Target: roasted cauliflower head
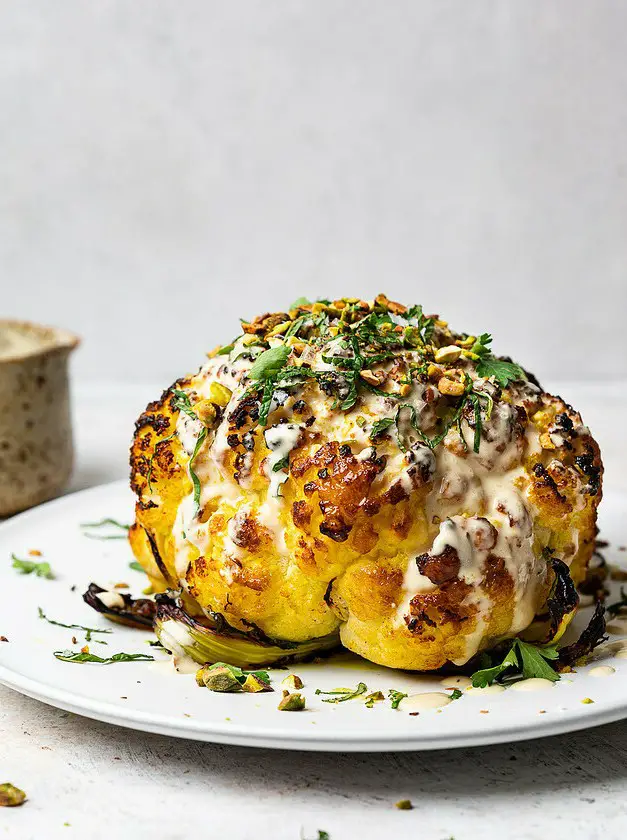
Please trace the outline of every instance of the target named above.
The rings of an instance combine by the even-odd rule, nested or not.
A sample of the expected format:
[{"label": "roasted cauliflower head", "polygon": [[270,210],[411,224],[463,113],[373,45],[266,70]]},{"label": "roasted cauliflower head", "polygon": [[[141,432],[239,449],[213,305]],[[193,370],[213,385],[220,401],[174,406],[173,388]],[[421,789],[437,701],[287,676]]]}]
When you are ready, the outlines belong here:
[{"label": "roasted cauliflower head", "polygon": [[558,566],[568,567],[574,583],[581,582],[594,547],[596,514],[601,494],[602,465],[598,447],[578,413],[556,396],[549,395],[519,365],[490,353],[490,336],[455,333],[438,316],[426,317],[419,306],[406,307],[381,295],[374,300],[298,301],[286,312],[263,315],[243,324],[243,333],[232,344],[213,351],[199,372],[175,382],[138,420],[131,454],[132,486],[137,495],[136,518],[130,537],[133,550],[157,590],[180,589],[189,612],[258,638],[298,643],[339,634],[343,646],[374,662],[397,668],[427,670],[466,663],[477,653],[537,625],[547,612]]}]

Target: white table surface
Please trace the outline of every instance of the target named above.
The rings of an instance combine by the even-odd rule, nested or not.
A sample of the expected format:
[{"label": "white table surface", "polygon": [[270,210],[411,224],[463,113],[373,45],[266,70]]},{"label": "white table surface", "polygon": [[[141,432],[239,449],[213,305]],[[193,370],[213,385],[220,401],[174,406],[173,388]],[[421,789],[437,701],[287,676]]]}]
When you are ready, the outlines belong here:
[{"label": "white table surface", "polygon": [[[194,838],[236,840],[294,840],[316,838],[318,829],[327,830],[332,840],[381,840],[388,837],[422,840],[465,840],[482,837],[585,840],[624,837],[627,827],[627,723],[618,723],[574,734],[511,745],[422,753],[362,755],[313,754],[238,748],[179,740],[122,729],[59,711],[0,686],[0,782],[10,781],[26,790],[29,800],[22,808],[0,809],[0,838],[34,840],[118,838],[122,840]],[[134,418],[160,387],[92,385],[75,389],[77,467],[72,490],[124,477],[127,472],[127,447]],[[569,383],[556,390],[578,407],[602,446],[607,467],[605,487],[627,492],[627,449],[624,420],[627,403],[627,383],[596,386]],[[413,811],[398,811],[393,803],[407,797],[414,803]]]}]

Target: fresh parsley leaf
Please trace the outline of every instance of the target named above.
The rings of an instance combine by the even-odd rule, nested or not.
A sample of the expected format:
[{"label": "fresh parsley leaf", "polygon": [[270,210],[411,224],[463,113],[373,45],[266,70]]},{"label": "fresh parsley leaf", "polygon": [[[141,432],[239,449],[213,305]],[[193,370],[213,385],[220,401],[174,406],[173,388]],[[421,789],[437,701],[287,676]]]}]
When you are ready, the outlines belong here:
[{"label": "fresh parsley leaf", "polygon": [[391,702],[391,708],[395,710],[398,709],[401,701],[408,696],[408,694],[392,689],[388,690],[388,698]]},{"label": "fresh parsley leaf", "polygon": [[492,377],[504,388],[510,381],[525,380],[526,376],[522,368],[516,363],[504,361],[492,357],[481,359],[477,366],[477,375],[483,378],[488,378]]},{"label": "fresh parsley leaf", "polygon": [[523,678],[541,678],[549,680],[553,682],[558,681],[560,678],[556,671],[548,664],[547,660],[555,660],[559,657],[555,646],[542,647],[538,647],[520,640],[516,640],[516,645],[520,654],[522,662],[522,674]]},{"label": "fresh parsley leaf", "polygon": [[471,348],[471,352],[480,357],[481,358],[485,358],[491,354],[490,346],[492,342],[492,336],[487,333],[482,333],[476,340]]},{"label": "fresh parsley leaf", "polygon": [[512,646],[500,664],[479,670],[472,674],[471,678],[473,687],[480,688],[484,688],[493,683],[501,674],[510,669],[518,666],[518,660],[514,646]]},{"label": "fresh parsley leaf", "polygon": [[136,571],[140,572],[144,572],[144,570],[140,563],[136,561],[133,561],[129,563],[129,568]]},{"label": "fresh parsley leaf", "polygon": [[460,699],[463,695],[462,691],[456,688],[454,688],[450,696],[451,699],[454,700]]},{"label": "fresh parsley leaf", "polygon": [[61,661],[83,663],[111,664],[121,662],[144,661],[154,661],[154,657],[150,655],[142,654],[117,653],[109,657],[103,658],[89,652],[65,650],[66,651],[55,651],[54,656]]},{"label": "fresh parsley leaf", "polygon": [[303,306],[311,305],[311,301],[304,297],[300,297],[294,301],[289,307],[289,311],[297,309]]},{"label": "fresh parsley leaf", "polygon": [[332,695],[330,699],[326,699],[321,702],[334,703],[338,703],[353,699],[364,694],[367,690],[366,683],[360,682],[356,689],[340,688],[329,691],[323,691],[320,689],[316,689],[315,694],[318,695]]},{"label": "fresh parsley leaf", "polygon": [[250,380],[266,382],[274,378],[279,374],[291,352],[290,348],[284,345],[280,345],[268,349],[262,352],[257,358],[253,364],[249,372]]},{"label": "fresh parsley leaf", "polygon": [[39,618],[45,620],[47,623],[67,629],[80,630],[86,632],[86,641],[90,643],[92,634],[108,634],[112,633],[112,629],[104,629],[92,628],[76,624],[67,624],[54,620],[48,618],[43,611],[41,607],[38,607],[38,612]]},{"label": "fresh parsley leaf", "polygon": [[49,579],[54,579],[54,574],[48,562],[37,562],[25,559],[18,558],[15,554],[11,554],[12,563],[12,567],[21,573],[26,575],[34,573],[38,577]]},{"label": "fresh parsley leaf", "polygon": [[[122,539],[126,539],[131,525],[124,524],[110,517],[107,517],[97,522],[85,523],[81,523],[80,527],[83,531],[85,536],[91,539],[103,540]],[[91,532],[104,527],[109,527],[123,531],[123,533],[110,533],[104,534]]]},{"label": "fresh parsley leaf", "polygon": [[495,666],[477,671],[471,677],[473,686],[480,688],[490,685],[503,674],[509,675],[517,672],[523,678],[542,678],[557,682],[560,678],[559,674],[547,662],[557,660],[559,655],[555,645],[537,646],[519,639],[513,639],[509,650],[501,662]]}]

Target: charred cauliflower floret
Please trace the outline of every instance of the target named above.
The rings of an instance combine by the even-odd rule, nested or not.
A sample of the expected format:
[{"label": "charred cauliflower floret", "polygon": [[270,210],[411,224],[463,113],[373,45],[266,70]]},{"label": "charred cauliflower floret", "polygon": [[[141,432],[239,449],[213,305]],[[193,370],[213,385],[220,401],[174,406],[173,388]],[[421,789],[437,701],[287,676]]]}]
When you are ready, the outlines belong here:
[{"label": "charred cauliflower floret", "polygon": [[186,609],[203,623],[289,650],[300,643],[340,636],[343,646],[374,662],[397,668],[431,670],[449,663],[460,665],[501,640],[520,634],[546,616],[558,564],[569,567],[574,583],[581,582],[594,547],[596,512],[601,495],[602,465],[598,448],[577,412],[557,397],[548,395],[516,363],[491,355],[489,335],[457,334],[436,316],[426,317],[419,306],[408,308],[381,295],[372,303],[354,299],[297,303],[287,312],[264,315],[243,324],[243,336],[214,352],[197,374],[178,381],[138,419],[131,457],[132,486],[137,495],[136,518],[130,537],[133,550],[157,590],[180,589]]}]

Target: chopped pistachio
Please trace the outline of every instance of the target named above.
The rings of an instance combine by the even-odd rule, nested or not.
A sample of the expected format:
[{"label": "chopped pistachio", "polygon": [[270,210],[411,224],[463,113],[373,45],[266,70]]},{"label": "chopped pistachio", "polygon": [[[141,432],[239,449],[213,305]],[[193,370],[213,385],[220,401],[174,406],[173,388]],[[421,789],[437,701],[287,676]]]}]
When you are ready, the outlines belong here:
[{"label": "chopped pistachio", "polygon": [[22,805],[26,799],[26,795],[24,791],[16,787],[10,783],[0,784],[0,806],[13,807]]},{"label": "chopped pistachio", "polygon": [[461,349],[455,345],[447,345],[436,350],[434,356],[436,363],[447,363],[457,361],[461,355]]},{"label": "chopped pistachio", "polygon": [[[206,666],[198,673],[202,674],[202,684],[212,691],[224,693],[238,691],[241,689],[241,684],[233,674],[231,670],[225,667],[217,667]],[[197,683],[198,681],[198,675],[197,673]]]},{"label": "chopped pistachio", "polygon": [[381,385],[387,375],[382,371],[376,372],[370,369],[362,369],[359,373],[362,379],[373,386],[377,386]]},{"label": "chopped pistachio", "polygon": [[552,450],[557,449],[551,438],[550,434],[544,432],[539,435],[539,441],[542,448],[548,450]]},{"label": "chopped pistachio", "polygon": [[281,685],[288,689],[299,689],[303,688],[303,682],[299,676],[295,674],[290,674],[282,680]]},{"label": "chopped pistachio", "polygon": [[214,404],[211,400],[202,400],[194,405],[194,410],[200,421],[206,426],[211,426],[214,422],[216,418],[216,410]]},{"label": "chopped pistachio", "polygon": [[400,810],[412,810],[413,806],[412,802],[408,799],[403,799],[395,803],[395,807]]},{"label": "chopped pistachio", "polygon": [[232,392],[228,388],[221,384],[213,381],[209,390],[209,398],[211,402],[223,407],[227,405],[231,397]]},{"label": "chopped pistachio", "polygon": [[446,377],[442,377],[438,382],[438,390],[443,394],[449,396],[460,396],[464,394],[465,388],[464,384],[461,382],[454,381]]},{"label": "chopped pistachio", "polygon": [[282,699],[278,706],[278,710],[285,711],[299,711],[305,709],[305,698],[299,693],[290,693],[284,690]]},{"label": "chopped pistachio", "polygon": [[259,678],[256,674],[250,673],[241,685],[242,690],[246,692],[253,693],[268,691],[273,691],[273,690],[269,683]]}]

